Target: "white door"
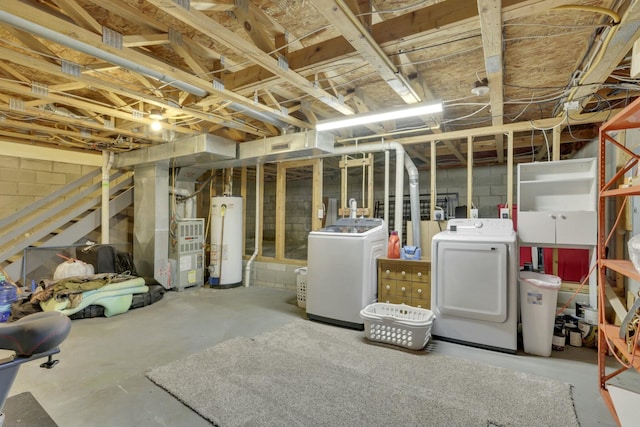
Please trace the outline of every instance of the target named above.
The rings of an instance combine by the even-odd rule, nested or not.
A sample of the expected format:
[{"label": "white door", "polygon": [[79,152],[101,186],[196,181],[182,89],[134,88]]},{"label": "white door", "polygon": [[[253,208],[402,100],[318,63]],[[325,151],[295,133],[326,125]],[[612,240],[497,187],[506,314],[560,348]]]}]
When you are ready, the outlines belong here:
[{"label": "white door", "polygon": [[436,305],[441,315],[501,323],[507,321],[508,309],[507,305],[508,289],[508,246],[503,243],[465,242],[443,241],[437,244],[437,261],[435,287],[435,301],[431,302]]}]

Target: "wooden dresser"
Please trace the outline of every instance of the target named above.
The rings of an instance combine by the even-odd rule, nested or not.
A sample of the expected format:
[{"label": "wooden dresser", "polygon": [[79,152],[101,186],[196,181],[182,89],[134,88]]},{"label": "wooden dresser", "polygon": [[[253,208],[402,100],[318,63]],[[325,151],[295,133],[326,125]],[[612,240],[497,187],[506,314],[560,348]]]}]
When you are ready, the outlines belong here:
[{"label": "wooden dresser", "polygon": [[378,302],[401,303],[417,307],[430,309],[431,289],[431,267],[429,261],[412,261],[400,259],[378,258]]}]

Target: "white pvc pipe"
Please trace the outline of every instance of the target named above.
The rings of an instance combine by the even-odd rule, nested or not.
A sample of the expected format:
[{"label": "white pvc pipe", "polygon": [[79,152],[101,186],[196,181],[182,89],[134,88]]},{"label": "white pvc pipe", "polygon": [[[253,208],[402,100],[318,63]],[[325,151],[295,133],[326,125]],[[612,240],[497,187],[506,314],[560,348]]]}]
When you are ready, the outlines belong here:
[{"label": "white pvc pipe", "polygon": [[334,148],[334,152],[320,157],[325,157],[368,152],[382,152],[394,149],[396,152],[396,167],[395,190],[396,199],[395,202],[394,223],[401,242],[402,240],[403,199],[404,185],[404,172],[403,174],[405,153],[404,147],[400,143],[394,142],[377,142],[379,143],[359,144],[356,146],[343,146]]},{"label": "white pvc pipe", "polygon": [[389,150],[385,150],[384,153],[384,200],[384,220],[386,224],[388,224],[389,214],[389,202],[388,204],[389,196],[389,170],[390,154]]},{"label": "white pvc pipe", "polygon": [[255,201],[256,209],[255,218],[254,241],[254,251],[245,266],[244,287],[249,287],[250,281],[251,268],[252,264],[258,253],[259,248],[258,235],[258,230],[260,223],[260,175],[261,165],[259,161],[256,165],[256,203]]},{"label": "white pvc pipe", "polygon": [[110,188],[110,171],[114,161],[114,153],[112,152],[102,151],[103,162],[102,167],[101,205],[101,244],[108,244],[110,241],[110,202],[109,198]]}]

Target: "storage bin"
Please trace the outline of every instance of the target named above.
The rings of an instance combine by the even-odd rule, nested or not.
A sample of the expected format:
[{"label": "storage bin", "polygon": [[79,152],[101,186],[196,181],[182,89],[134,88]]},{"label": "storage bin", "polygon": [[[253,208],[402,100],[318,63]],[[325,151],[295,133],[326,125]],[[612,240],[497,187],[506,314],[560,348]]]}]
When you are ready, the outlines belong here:
[{"label": "storage bin", "polygon": [[431,310],[409,306],[404,304],[380,303],[373,303],[361,310],[360,316],[364,321],[366,338],[370,340],[399,346],[414,350],[420,350],[424,348],[431,336],[431,329],[435,316]]},{"label": "storage bin", "polygon": [[307,283],[307,279],[308,267],[302,267],[295,270],[296,276],[297,301],[298,307],[302,308],[306,308],[306,297]]}]

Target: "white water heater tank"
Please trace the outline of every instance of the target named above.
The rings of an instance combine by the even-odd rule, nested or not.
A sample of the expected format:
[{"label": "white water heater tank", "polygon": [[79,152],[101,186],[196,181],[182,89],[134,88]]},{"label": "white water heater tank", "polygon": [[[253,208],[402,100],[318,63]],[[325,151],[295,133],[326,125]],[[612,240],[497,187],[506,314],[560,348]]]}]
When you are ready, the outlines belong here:
[{"label": "white water heater tank", "polygon": [[222,196],[212,197],[211,206],[211,250],[209,270],[210,275],[209,284],[213,287],[219,287],[226,288],[240,286],[242,282],[242,253],[243,201],[242,197]]}]

